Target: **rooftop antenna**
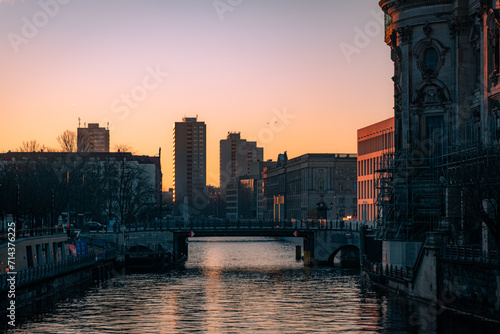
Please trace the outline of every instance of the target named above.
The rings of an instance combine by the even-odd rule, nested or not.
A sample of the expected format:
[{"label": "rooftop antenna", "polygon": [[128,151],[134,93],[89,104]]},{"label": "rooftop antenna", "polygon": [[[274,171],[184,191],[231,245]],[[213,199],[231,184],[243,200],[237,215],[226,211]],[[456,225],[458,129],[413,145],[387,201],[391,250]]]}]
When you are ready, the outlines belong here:
[{"label": "rooftop antenna", "polygon": [[78,118],[78,128],[80,128],[81,123],[81,119],[79,116]]},{"label": "rooftop antenna", "polygon": [[107,122],[107,130],[109,130],[109,122]]}]

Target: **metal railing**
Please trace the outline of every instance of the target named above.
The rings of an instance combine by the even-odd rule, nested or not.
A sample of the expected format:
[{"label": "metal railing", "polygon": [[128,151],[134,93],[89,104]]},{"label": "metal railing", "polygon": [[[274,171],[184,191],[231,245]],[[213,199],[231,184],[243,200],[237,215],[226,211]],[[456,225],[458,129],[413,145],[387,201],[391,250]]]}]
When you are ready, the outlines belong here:
[{"label": "metal railing", "polygon": [[[16,287],[21,287],[28,284],[41,280],[56,276],[64,273],[82,268],[97,262],[96,257],[94,253],[90,253],[84,256],[72,258],[60,262],[24,269],[16,272],[15,277]],[[8,283],[7,279],[14,275],[3,272],[0,276],[0,290],[8,290]]]},{"label": "metal railing", "polygon": [[[254,220],[242,220],[234,221],[233,220],[191,220],[187,222],[178,220],[166,220],[142,224],[133,224],[121,229],[128,232],[141,231],[163,231],[189,229],[268,229],[286,229],[319,230],[335,230],[358,231],[364,226],[372,229],[376,229],[375,225],[370,222],[360,221],[324,220],[284,221]],[[102,234],[106,234],[115,233],[119,231],[109,230],[105,231],[95,231],[89,233]]]},{"label": "metal railing", "polygon": [[264,230],[275,229],[286,229],[309,230],[335,230],[358,231],[366,224],[360,221],[337,221],[317,220],[291,221],[288,222],[284,221],[250,220],[227,221],[229,220],[218,221],[192,220],[194,221],[182,222],[176,222],[167,227],[171,230],[182,229],[221,229],[260,229]]},{"label": "metal railing", "polygon": [[[27,238],[35,236],[43,236],[62,235],[66,233],[62,227],[51,227],[53,228],[45,227],[41,227],[39,228],[27,228],[19,230],[16,230],[16,240],[18,239]],[[0,234],[0,244],[8,242],[9,235],[6,230],[5,232]]]},{"label": "metal railing", "polygon": [[444,259],[460,260],[464,261],[477,262],[497,264],[500,264],[500,259],[498,251],[494,250],[486,253],[482,251],[482,249],[478,247],[464,246],[455,246],[445,245],[442,246],[440,256]]},{"label": "metal railing", "polygon": [[385,267],[379,262],[373,262],[365,260],[363,263],[363,269],[367,272],[382,276],[398,279],[404,280],[405,279],[412,279],[412,270],[408,267],[404,268],[399,266],[387,265]]}]

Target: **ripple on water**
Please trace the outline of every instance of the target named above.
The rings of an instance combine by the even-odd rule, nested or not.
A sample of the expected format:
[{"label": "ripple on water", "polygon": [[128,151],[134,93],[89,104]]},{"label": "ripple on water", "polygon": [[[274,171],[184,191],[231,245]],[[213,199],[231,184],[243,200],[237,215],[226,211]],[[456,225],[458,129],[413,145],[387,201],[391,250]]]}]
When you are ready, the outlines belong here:
[{"label": "ripple on water", "polygon": [[189,243],[190,256],[185,269],[173,271],[163,274],[153,274],[118,276],[84,294],[52,305],[48,311],[41,314],[27,315],[19,326],[20,333],[49,333],[53,334],[92,333],[342,333],[430,332],[436,334],[437,323],[434,318],[416,327],[409,324],[409,317],[415,308],[413,302],[380,296],[362,286],[358,274],[330,268],[319,268],[305,269],[302,263],[295,261],[295,245],[261,238],[258,242],[238,239],[225,243],[224,239],[204,240]]}]

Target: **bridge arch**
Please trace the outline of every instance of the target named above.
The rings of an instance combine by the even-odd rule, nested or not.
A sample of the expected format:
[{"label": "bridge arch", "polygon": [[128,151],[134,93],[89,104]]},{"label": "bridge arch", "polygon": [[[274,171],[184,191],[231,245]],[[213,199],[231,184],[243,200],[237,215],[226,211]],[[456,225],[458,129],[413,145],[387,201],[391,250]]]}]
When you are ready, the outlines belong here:
[{"label": "bridge arch", "polygon": [[127,251],[130,252],[140,252],[142,253],[149,252],[153,253],[154,251],[149,248],[149,247],[142,245],[136,245],[129,247]]},{"label": "bridge arch", "polygon": [[341,267],[360,267],[360,249],[356,245],[348,244],[350,245],[345,245],[338,248],[331,254],[328,260],[328,265],[335,266],[335,257],[340,254],[342,258],[345,255],[345,259],[341,259]]}]

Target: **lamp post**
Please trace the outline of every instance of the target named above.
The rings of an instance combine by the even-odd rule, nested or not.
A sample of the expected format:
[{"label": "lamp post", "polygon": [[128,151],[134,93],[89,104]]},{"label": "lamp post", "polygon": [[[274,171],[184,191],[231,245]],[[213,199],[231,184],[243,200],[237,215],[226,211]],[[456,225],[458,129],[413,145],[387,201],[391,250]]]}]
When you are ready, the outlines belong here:
[{"label": "lamp post", "polygon": [[[167,229],[169,225],[169,220],[171,213],[172,215],[173,207],[173,203],[171,204],[163,204],[161,205],[162,209],[162,213],[164,209],[166,212],[170,212],[170,214],[167,214]],[[163,215],[160,219],[160,230],[164,229],[163,228]]]},{"label": "lamp post", "polygon": [[54,234],[54,229],[55,229],[57,224],[54,224],[54,189],[51,189],[51,200],[50,217],[50,228],[51,234]]},{"label": "lamp post", "polygon": [[216,211],[216,217],[219,218],[219,203],[220,191],[217,191],[217,196]]},{"label": "lamp post", "polygon": [[67,191],[67,223],[66,228],[69,229],[70,225],[70,215],[69,210],[70,204],[70,199],[69,182],[69,172],[68,170],[66,175],[67,183],[67,187],[66,185]]},{"label": "lamp post", "polygon": [[320,224],[321,224],[322,220],[327,220],[328,215],[328,211],[332,210],[333,206],[334,206],[333,203],[330,203],[330,205],[327,205],[321,198],[320,202],[318,202],[316,206],[317,212],[317,219]]},{"label": "lamp post", "polygon": [[84,219],[83,223],[85,223],[85,219],[86,205],[86,191],[85,180],[85,176],[86,175],[82,174],[83,193],[83,209]]},{"label": "lamp post", "polygon": [[4,211],[3,194],[3,188],[1,183],[0,186],[0,219],[2,226],[1,230],[2,234],[5,232],[4,217]]}]

